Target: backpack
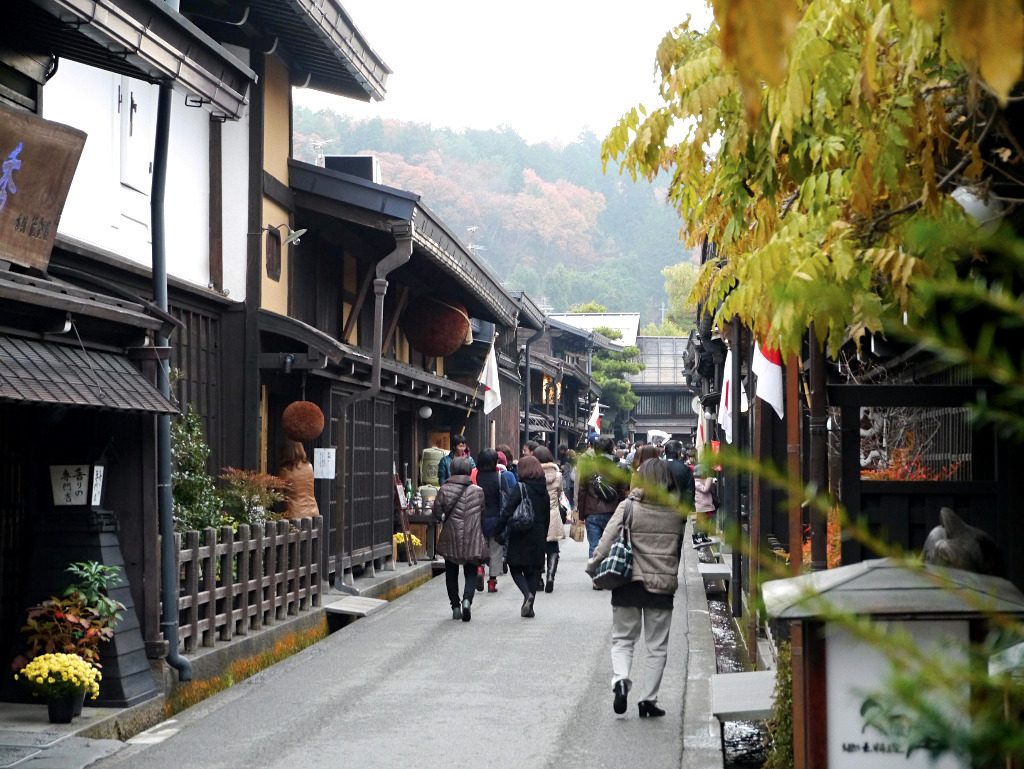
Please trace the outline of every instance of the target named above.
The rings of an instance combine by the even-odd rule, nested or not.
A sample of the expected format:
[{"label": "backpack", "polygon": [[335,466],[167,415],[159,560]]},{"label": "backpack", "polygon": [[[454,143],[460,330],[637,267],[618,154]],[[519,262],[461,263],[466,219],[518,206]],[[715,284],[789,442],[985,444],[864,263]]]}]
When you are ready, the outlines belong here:
[{"label": "backpack", "polygon": [[617,501],[619,496],[617,489],[599,474],[596,474],[590,477],[588,489],[591,495],[596,499],[605,502]]},{"label": "backpack", "polygon": [[510,529],[517,531],[521,531],[529,529],[533,526],[534,520],[534,511],[532,503],[524,485],[520,482],[519,487],[521,496],[521,500],[513,512],[510,522]]}]

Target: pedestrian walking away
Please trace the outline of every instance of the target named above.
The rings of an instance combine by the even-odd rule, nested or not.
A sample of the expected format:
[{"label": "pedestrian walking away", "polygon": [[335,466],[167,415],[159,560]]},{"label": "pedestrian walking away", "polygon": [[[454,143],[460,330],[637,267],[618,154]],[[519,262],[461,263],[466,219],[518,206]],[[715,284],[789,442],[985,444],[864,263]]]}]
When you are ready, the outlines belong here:
[{"label": "pedestrian walking away", "polygon": [[579,479],[577,487],[577,512],[579,519],[585,523],[589,548],[589,555],[593,555],[595,549],[616,506],[624,499],[628,490],[628,484],[617,480],[621,474],[614,453],[614,440],[609,437],[603,437],[598,439],[595,445],[595,456],[588,464],[585,475]]},{"label": "pedestrian walking away", "polygon": [[694,508],[695,496],[695,483],[693,474],[690,468],[684,460],[682,442],[673,439],[664,443],[664,455],[668,463],[668,467],[673,479],[676,495],[680,502],[687,506],[687,512]]},{"label": "pedestrian walking away", "polygon": [[674,596],[678,586],[678,574],[685,518],[670,506],[655,504],[644,499],[659,496],[658,491],[674,491],[668,464],[663,459],[648,459],[639,466],[634,487],[612,516],[586,570],[592,577],[618,537],[624,520],[628,513],[632,558],[631,582],[611,591],[612,617],[612,644],[611,648],[613,709],[616,714],[625,713],[632,682],[629,677],[636,641],[643,629],[647,649],[638,711],[641,718],[664,716],[666,712],[656,704],[666,664]]},{"label": "pedestrian walking away", "polygon": [[[433,504],[433,516],[442,523],[442,530],[437,542],[436,552],[444,558],[447,591],[452,610],[453,619],[469,622],[471,618],[471,606],[476,590],[477,567],[488,558],[488,549],[482,529],[482,521],[484,506],[484,490],[471,483],[470,474],[474,466],[467,457],[456,457],[452,463],[452,475],[440,488]],[[458,580],[460,566],[465,580],[460,603]]]},{"label": "pedestrian walking away", "polygon": [[[545,547],[551,512],[544,471],[539,461],[534,456],[524,456],[519,461],[519,482],[508,496],[496,529],[496,535],[506,543],[506,559],[510,575],[524,597],[520,616],[531,618],[535,616],[534,607],[535,596],[541,586],[541,576],[545,562]],[[520,530],[510,526],[513,514],[519,506],[525,493],[533,505],[533,522],[528,528]]]},{"label": "pedestrian walking away", "polygon": [[488,574],[486,588],[489,593],[497,592],[497,579],[502,573],[504,561],[504,545],[495,537],[495,529],[502,512],[502,497],[507,495],[516,484],[514,476],[500,465],[498,452],[490,448],[480,451],[476,471],[475,482],[484,491],[484,505],[482,523],[482,530],[488,546],[488,558],[487,562]]},{"label": "pedestrian walking away", "polygon": [[544,446],[538,446],[532,454],[540,462],[545,474],[545,482],[549,498],[550,520],[545,543],[545,554],[544,593],[551,593],[554,589],[554,582],[560,558],[560,540],[565,538],[565,524],[568,511],[563,511],[560,504],[562,493],[562,473],[550,450]]}]

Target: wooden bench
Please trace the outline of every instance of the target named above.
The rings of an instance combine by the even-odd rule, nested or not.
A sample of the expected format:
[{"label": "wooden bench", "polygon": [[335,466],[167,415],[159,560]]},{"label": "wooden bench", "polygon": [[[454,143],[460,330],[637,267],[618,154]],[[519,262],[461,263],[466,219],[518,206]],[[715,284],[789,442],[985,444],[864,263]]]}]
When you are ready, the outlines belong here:
[{"label": "wooden bench", "polygon": [[712,713],[719,721],[724,751],[724,724],[728,721],[745,721],[766,720],[771,716],[775,682],[775,670],[713,674],[710,678],[711,706]]}]

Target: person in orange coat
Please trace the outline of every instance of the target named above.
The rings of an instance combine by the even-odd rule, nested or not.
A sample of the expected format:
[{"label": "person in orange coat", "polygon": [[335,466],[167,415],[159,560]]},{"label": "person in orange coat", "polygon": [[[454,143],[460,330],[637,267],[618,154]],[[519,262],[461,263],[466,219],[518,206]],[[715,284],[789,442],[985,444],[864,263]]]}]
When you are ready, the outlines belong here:
[{"label": "person in orange coat", "polygon": [[309,461],[301,442],[288,439],[282,452],[278,476],[288,482],[286,493],[287,497],[284,515],[285,519],[296,519],[320,515],[314,492],[314,477],[313,466]]}]

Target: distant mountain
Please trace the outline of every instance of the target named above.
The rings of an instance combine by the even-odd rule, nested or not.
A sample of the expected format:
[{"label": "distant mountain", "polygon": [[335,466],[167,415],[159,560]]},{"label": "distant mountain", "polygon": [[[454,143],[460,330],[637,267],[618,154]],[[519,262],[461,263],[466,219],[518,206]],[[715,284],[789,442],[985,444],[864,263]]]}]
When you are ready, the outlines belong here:
[{"label": "distant mountain", "polygon": [[534,300],[558,313],[582,302],[596,301],[612,312],[640,311],[643,323],[660,321],[665,295],[662,268],[692,258],[679,239],[680,221],[665,199],[665,188],[619,176],[616,167],[602,175],[599,138],[588,132],[566,147],[528,143],[511,129],[457,132],[420,124],[378,119],[360,121],[328,111],[297,108],[294,118],[294,155],[313,164],[319,147],[327,155],[375,155],[380,161],[383,183],[420,194],[425,202],[502,280],[509,289],[524,289]]}]

